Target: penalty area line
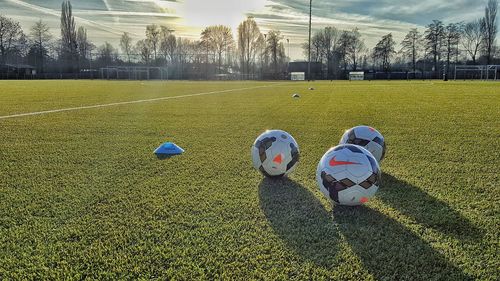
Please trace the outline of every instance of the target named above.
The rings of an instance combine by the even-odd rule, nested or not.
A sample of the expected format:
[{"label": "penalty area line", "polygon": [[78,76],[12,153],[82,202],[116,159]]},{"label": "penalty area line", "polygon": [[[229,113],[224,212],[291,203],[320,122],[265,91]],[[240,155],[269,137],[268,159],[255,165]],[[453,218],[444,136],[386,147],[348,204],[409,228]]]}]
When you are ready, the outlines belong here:
[{"label": "penalty area line", "polygon": [[2,119],[6,119],[23,117],[39,115],[62,112],[99,108],[115,106],[132,104],[152,102],[184,98],[218,94],[232,92],[250,90],[265,88],[276,86],[283,83],[278,83],[276,84],[259,86],[243,88],[223,90],[207,92],[175,96],[157,98],[136,100],[132,101],[117,102],[113,103],[93,105],[66,108],[33,112],[16,114],[10,115],[0,116],[0,120]]}]

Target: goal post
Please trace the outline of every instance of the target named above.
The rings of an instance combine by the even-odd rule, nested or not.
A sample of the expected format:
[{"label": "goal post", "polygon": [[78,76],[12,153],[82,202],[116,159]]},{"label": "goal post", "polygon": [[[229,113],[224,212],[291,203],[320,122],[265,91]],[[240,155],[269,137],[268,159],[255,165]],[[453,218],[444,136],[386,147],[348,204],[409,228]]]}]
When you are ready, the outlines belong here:
[{"label": "goal post", "polygon": [[497,81],[500,77],[500,65],[456,65],[455,67],[454,80],[461,79],[467,79],[492,80]]},{"label": "goal post", "polygon": [[305,81],[305,72],[291,72],[290,80],[291,79],[293,81]]},{"label": "goal post", "polygon": [[144,67],[132,66],[134,67],[126,66],[108,66],[100,69],[100,79],[112,80],[116,79],[117,80],[169,80],[168,69],[167,67]]},{"label": "goal post", "polygon": [[349,80],[352,81],[363,81],[365,79],[365,75],[364,72],[360,71],[362,72],[357,71],[359,72],[350,72],[349,75]]}]

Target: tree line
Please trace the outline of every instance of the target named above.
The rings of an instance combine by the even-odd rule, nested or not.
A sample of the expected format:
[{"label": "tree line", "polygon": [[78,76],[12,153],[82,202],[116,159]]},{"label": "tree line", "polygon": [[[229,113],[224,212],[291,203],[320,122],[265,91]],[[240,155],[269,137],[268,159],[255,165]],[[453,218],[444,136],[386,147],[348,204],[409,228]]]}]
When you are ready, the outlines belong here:
[{"label": "tree line", "polygon": [[[241,74],[243,78],[256,78],[279,79],[285,78],[289,59],[285,52],[284,37],[279,30],[272,30],[264,34],[251,16],[239,24],[235,39],[230,27],[219,25],[206,27],[201,33],[199,39],[195,40],[180,37],[169,27],[152,24],[147,26],[143,38],[135,42],[127,31],[121,35],[119,46],[115,47],[108,41],[98,47],[89,39],[87,29],[82,26],[78,27],[74,18],[70,1],[63,1],[61,7],[60,37],[56,38],[51,32],[47,24],[39,19],[26,34],[17,22],[0,14],[0,65],[8,63],[27,63],[35,66],[39,73],[53,72],[76,73],[108,66],[145,66],[168,67],[174,78],[194,78],[207,79],[217,75]],[[411,29],[405,36],[398,49],[392,33],[383,36],[373,48],[368,48],[358,28],[350,30],[340,30],[335,27],[326,27],[315,32],[312,37],[310,53],[312,62],[321,62],[323,79],[346,78],[348,71],[365,70],[369,69],[386,72],[406,70],[414,72],[431,70],[437,77],[440,73],[449,74],[451,63],[486,64],[498,63],[500,49],[496,44],[498,29],[497,16],[498,0],[488,0],[484,17],[470,22],[446,23],[436,19],[423,30]],[[302,45],[306,59],[309,55],[309,45],[307,41]]]},{"label": "tree line", "polygon": [[53,72],[75,73],[107,66],[136,66],[169,67],[175,78],[210,78],[214,75],[225,75],[237,72],[249,78],[263,77],[270,79],[283,79],[288,60],[283,42],[284,37],[279,30],[271,30],[266,34],[262,33],[254,19],[250,16],[237,27],[237,38],[233,38],[231,27],[220,25],[206,27],[201,33],[199,40],[193,40],[174,35],[175,31],[168,27],[151,24],[146,27],[144,38],[136,41],[126,32],[121,35],[119,48],[107,42],[97,47],[89,38],[87,30],[83,25],[78,28],[73,15],[71,1],[63,1],[61,7],[60,38],[55,38],[46,23],[40,20],[32,26],[27,34],[23,31],[19,23],[0,14],[0,64],[13,63],[26,63],[36,66],[38,73]]},{"label": "tree line", "polygon": [[[439,20],[435,20],[427,26],[423,32],[415,28],[410,30],[400,44],[400,50],[397,49],[397,44],[391,33],[384,35],[372,49],[367,48],[358,29],[348,30],[339,30],[334,27],[327,27],[314,33],[311,44],[311,53],[312,61],[321,62],[327,78],[345,78],[348,71],[364,70],[371,69],[385,72],[405,70],[415,72],[429,70],[424,66],[428,62],[432,72],[436,77],[441,73],[448,75],[450,71],[450,65],[462,63],[473,64],[500,64],[500,47],[495,45],[498,32],[497,14],[498,0],[489,0],[485,9],[485,14],[482,18],[468,22],[450,23],[446,24]],[[309,43],[304,43],[302,47],[307,58],[309,52]]]}]

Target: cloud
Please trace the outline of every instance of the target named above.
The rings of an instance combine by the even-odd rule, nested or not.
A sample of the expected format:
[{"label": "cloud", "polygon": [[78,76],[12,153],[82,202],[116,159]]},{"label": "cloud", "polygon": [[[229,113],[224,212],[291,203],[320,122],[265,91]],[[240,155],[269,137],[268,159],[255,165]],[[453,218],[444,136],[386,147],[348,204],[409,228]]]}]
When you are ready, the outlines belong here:
[{"label": "cloud", "polygon": [[[36,5],[27,3],[19,0],[6,0],[19,6],[26,8],[30,10],[38,12],[39,17],[42,18],[41,14],[49,15],[51,16],[60,17],[60,11],[51,9]],[[85,24],[91,27],[116,35],[122,34],[122,31],[111,26],[106,24],[100,23],[99,22],[75,16],[75,20]]]},{"label": "cloud", "polygon": [[[357,27],[363,36],[367,45],[371,46],[375,45],[382,35],[393,32],[396,40],[402,40],[406,32],[411,28],[419,27],[418,25],[401,21],[375,17],[375,16],[363,14],[342,12],[341,8],[344,3],[336,1],[336,5],[329,2],[320,2],[313,10],[313,30],[321,29],[327,26],[334,26],[340,29],[352,30]],[[308,36],[309,10],[308,2],[304,1],[276,1],[268,1],[267,9],[259,13],[251,13],[250,15],[254,17],[264,31],[276,28],[282,31],[283,35],[291,40],[293,58],[300,58],[302,55],[301,44],[306,41]]]},{"label": "cloud", "polygon": [[[121,33],[128,31],[136,39],[143,38],[145,26],[152,23],[168,26],[176,30],[177,35],[187,38],[198,39],[202,29],[207,25],[220,24],[230,25],[234,32],[238,24],[247,16],[253,16],[259,24],[263,32],[275,29],[281,30],[285,37],[290,40],[291,54],[294,58],[302,58],[300,46],[307,39],[308,30],[309,1],[305,0],[86,0],[72,1],[77,24],[86,26],[89,30],[89,36],[98,44],[108,41],[117,44]],[[313,0],[313,29],[319,29],[328,26],[335,26],[340,29],[348,29],[359,28],[368,46],[374,46],[382,35],[392,32],[396,41],[401,41],[408,29],[417,27],[421,30],[434,19],[440,19],[446,22],[468,21],[483,16],[486,0],[423,0],[413,3],[401,0]],[[31,26],[35,20],[41,18],[47,21],[53,30],[59,29],[58,17],[59,17],[61,0],[0,0],[0,12],[20,21],[25,28]]]},{"label": "cloud", "polygon": [[[418,28],[423,31],[427,25],[434,19],[439,19],[445,22],[454,22],[467,21],[481,17],[484,12],[486,1],[468,0],[457,0],[453,1],[439,0],[422,0],[410,4],[406,1],[398,0],[338,0],[334,1],[326,0],[313,0],[313,29],[319,29],[328,26],[335,26],[341,29],[351,29],[355,27],[359,28],[368,46],[374,46],[381,36],[393,32],[396,42],[400,42],[410,28]],[[266,29],[276,28],[283,30],[286,36],[300,41],[294,43],[296,49],[294,54],[300,54],[299,45],[306,40],[309,11],[309,1],[299,0],[269,0],[265,10],[258,13],[249,13]]]}]

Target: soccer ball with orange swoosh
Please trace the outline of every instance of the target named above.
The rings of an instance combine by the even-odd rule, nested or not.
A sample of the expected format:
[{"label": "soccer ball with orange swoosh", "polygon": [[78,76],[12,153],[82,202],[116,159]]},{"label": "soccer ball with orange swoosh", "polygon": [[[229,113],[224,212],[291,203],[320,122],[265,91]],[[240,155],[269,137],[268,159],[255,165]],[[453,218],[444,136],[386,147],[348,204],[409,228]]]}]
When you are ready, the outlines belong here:
[{"label": "soccer ball with orange swoosh", "polygon": [[354,206],[361,205],[369,201],[375,194],[379,187],[381,172],[378,162],[369,151],[360,146],[356,145],[347,144],[345,145],[340,145],[331,149],[322,157],[317,168],[316,178],[321,191],[324,195],[332,201],[342,205]]}]

